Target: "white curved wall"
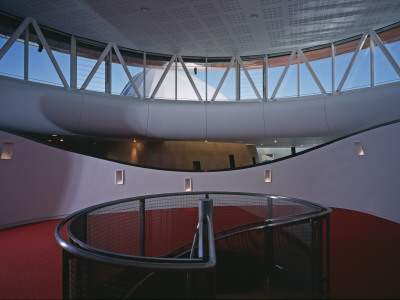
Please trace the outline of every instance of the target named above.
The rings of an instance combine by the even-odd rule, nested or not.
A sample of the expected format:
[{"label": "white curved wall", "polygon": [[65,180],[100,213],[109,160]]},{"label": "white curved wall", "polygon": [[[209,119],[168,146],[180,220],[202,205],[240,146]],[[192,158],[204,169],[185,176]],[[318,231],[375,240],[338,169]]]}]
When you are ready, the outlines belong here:
[{"label": "white curved wall", "polygon": [[[15,142],[14,157],[10,160],[0,160],[0,228],[28,222],[65,215],[94,204],[132,196],[173,192],[184,192],[184,178],[192,178],[194,191],[227,191],[265,193],[297,197],[330,206],[350,209],[368,213],[400,223],[399,176],[400,163],[399,148],[400,124],[396,123],[356,135],[293,158],[257,167],[231,171],[198,173],[188,172],[161,171],[125,165],[72,153],[41,144],[4,132],[0,132],[0,147],[6,142]],[[115,170],[125,170],[126,184],[122,185],[115,185]],[[357,156],[354,141],[360,141],[365,149],[366,156]],[[272,170],[272,183],[264,183],[264,173],[266,169]]]},{"label": "white curved wall", "polygon": [[233,140],[251,140],[272,137],[291,137],[338,136],[353,132],[400,118],[400,85],[396,84],[377,87],[330,96],[320,96],[287,101],[263,102],[248,102],[244,101],[232,102],[164,101],[140,101],[132,97],[109,95],[102,93],[74,90],[28,82],[12,78],[0,77],[0,128],[19,131],[65,134],[69,133],[132,138],[142,136],[153,138],[184,140]]}]

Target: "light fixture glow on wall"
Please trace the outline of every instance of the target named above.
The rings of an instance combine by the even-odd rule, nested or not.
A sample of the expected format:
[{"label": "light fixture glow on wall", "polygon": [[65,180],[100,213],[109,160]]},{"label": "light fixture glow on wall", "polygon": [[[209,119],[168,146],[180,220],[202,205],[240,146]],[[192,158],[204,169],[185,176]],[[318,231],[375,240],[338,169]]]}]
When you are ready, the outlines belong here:
[{"label": "light fixture glow on wall", "polygon": [[361,142],[357,142],[359,141],[355,142],[356,150],[358,155],[362,156],[366,154],[365,153],[362,145]]},{"label": "light fixture glow on wall", "polygon": [[271,182],[272,182],[272,171],[270,170],[265,170],[265,181],[266,183]]},{"label": "light fixture glow on wall", "polygon": [[123,185],[125,181],[125,171],[123,170],[117,170],[116,173],[116,184],[119,185]]},{"label": "light fixture glow on wall", "polygon": [[187,192],[189,192],[193,190],[192,183],[192,178],[185,178],[184,183],[184,190]]},{"label": "light fixture glow on wall", "polygon": [[6,142],[4,143],[3,144],[0,159],[3,160],[8,160],[12,159],[13,156],[14,144],[13,142]]}]

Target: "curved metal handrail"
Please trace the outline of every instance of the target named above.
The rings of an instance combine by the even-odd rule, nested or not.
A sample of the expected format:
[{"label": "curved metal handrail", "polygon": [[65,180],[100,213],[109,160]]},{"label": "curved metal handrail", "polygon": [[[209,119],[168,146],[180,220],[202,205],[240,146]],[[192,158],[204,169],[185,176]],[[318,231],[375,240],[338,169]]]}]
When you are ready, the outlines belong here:
[{"label": "curved metal handrail", "polygon": [[[71,241],[77,245],[75,245],[65,240],[61,233],[62,228],[69,222],[72,222],[82,215],[101,208],[118,204],[130,201],[138,201],[143,199],[147,199],[186,195],[206,195],[210,194],[223,195],[238,195],[259,197],[267,199],[274,198],[305,205],[311,207],[317,208],[317,211],[291,216],[268,219],[264,221],[265,225],[249,228],[243,231],[255,230],[268,227],[272,227],[292,223],[298,223],[313,217],[318,218],[330,213],[331,209],[322,205],[318,205],[308,201],[294,198],[278,197],[274,195],[265,194],[208,191],[204,192],[194,192],[178,193],[158,194],[134,197],[116,200],[92,206],[78,211],[67,217],[58,224],[55,231],[55,238],[64,250],[83,259],[92,260],[111,265],[152,270],[165,270],[170,269],[186,271],[195,271],[213,268],[216,264],[215,250],[214,241],[223,237],[214,238],[213,225],[212,220],[209,220],[209,246],[210,255],[209,259],[206,263],[201,259],[193,258],[189,259],[185,258],[153,257],[137,256],[112,252],[96,248],[89,245],[78,239],[71,231],[69,227],[67,231]],[[251,225],[250,223],[238,226],[236,228]],[[227,229],[230,231],[236,227]],[[224,230],[216,234],[226,231]],[[231,234],[237,234],[237,232]]]}]

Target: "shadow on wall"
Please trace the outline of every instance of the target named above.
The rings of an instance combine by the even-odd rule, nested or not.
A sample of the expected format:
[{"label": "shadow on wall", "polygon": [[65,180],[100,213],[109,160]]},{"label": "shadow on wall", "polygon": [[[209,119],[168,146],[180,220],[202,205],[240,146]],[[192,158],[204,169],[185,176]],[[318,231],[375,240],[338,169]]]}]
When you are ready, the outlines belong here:
[{"label": "shadow on wall", "polygon": [[20,222],[24,223],[44,219],[48,219],[62,214],[65,208],[60,207],[63,199],[68,196],[67,191],[71,177],[71,161],[67,155],[63,155],[62,151],[52,151],[52,155],[48,155],[47,146],[38,143],[34,143],[0,131],[0,147],[3,147],[4,142],[14,141],[14,151],[11,159],[4,160],[0,160],[0,188],[1,192],[0,211],[0,218],[1,222],[0,227],[20,224]]}]

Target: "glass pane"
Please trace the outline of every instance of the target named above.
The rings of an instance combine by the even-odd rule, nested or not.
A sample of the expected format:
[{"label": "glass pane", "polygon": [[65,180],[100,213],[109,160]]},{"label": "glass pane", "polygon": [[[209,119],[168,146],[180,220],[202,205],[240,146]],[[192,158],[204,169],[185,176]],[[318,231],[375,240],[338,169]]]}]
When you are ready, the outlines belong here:
[{"label": "glass pane", "polygon": [[[41,82],[54,85],[63,86],[63,84],[46,50],[41,43],[36,33],[32,30],[30,34],[29,57],[29,80],[32,81]],[[63,39],[59,39],[47,31],[43,30],[43,34],[59,67],[64,77],[68,84],[70,80],[70,44],[65,42]]]},{"label": "glass pane", "polygon": [[[146,97],[151,97],[157,85],[169,62],[170,57],[150,57],[148,56],[146,60]],[[175,62],[174,62],[168,72],[163,82],[160,87],[155,96],[156,99],[162,99],[175,100]]]},{"label": "glass pane", "polygon": [[36,45],[31,43],[29,46],[29,81],[34,81],[39,82],[61,86],[63,86],[62,82],[57,73],[55,68],[52,63],[45,49]]},{"label": "glass pane", "polygon": [[[17,78],[22,79],[24,78],[24,44],[17,41],[10,48],[0,61],[0,74],[5,76]],[[0,49],[6,43],[8,39],[0,36]]]},{"label": "glass pane", "polygon": [[[182,63],[178,62],[177,78],[178,82],[177,89],[177,96],[178,100],[190,100],[197,101],[198,98],[183,68]],[[205,100],[205,64],[193,63],[189,62],[185,62],[185,65],[188,70],[191,77],[202,99]]]},{"label": "glass pane", "polygon": [[379,47],[375,47],[374,50],[374,77],[375,85],[379,85],[388,83],[400,80],[399,76],[397,74],[388,60]]},{"label": "glass pane", "polygon": [[[375,47],[375,63],[374,67],[375,73],[375,84],[382,84],[396,81],[400,80],[399,76],[397,74],[379,47]],[[381,33],[378,35],[384,45],[398,65],[400,65],[400,26]]]},{"label": "glass pane", "polygon": [[[208,97],[210,100],[213,96],[226,70],[229,65],[229,62],[209,62],[208,65],[208,85],[212,87],[208,89]],[[218,94],[217,95],[215,100],[219,101],[234,100],[236,99],[236,75],[235,77],[236,67],[234,62]]]},{"label": "glass pane", "polygon": [[305,64],[301,60],[300,69],[300,95],[303,96],[317,94],[321,94],[321,92],[319,88]]},{"label": "glass pane", "polygon": [[[243,64],[244,64],[255,86],[262,99],[263,89],[263,60],[258,60],[244,61],[243,59]],[[241,67],[240,76],[240,100],[253,99],[257,99],[257,96],[252,87],[244,72]]]},{"label": "glass pane", "polygon": [[[304,53],[310,65],[326,92],[332,92],[332,70],[331,51],[331,47],[320,49]],[[300,76],[300,89],[301,95],[314,94],[320,94],[321,92],[305,65],[301,63]],[[306,74],[303,73],[305,68],[307,69]]]},{"label": "glass pane", "polygon": [[[111,89],[112,94],[131,96],[137,96],[135,91],[132,86],[126,73],[123,67],[114,53],[113,55]],[[124,60],[129,72],[133,79],[142,97],[143,95],[143,61],[142,54],[128,53],[120,52]]]},{"label": "glass pane", "polygon": [[297,55],[296,55],[293,60],[286,74],[276,95],[276,98],[297,97],[297,67],[298,69],[297,62]]},{"label": "glass pane", "polygon": [[[290,57],[291,56],[279,56],[281,57],[276,57],[268,58],[268,98],[272,98],[271,97],[283,72],[288,61]],[[296,90],[295,94],[297,94],[297,81],[296,84],[295,82],[296,86],[295,88]],[[282,84],[280,88],[279,91],[282,87]],[[286,74],[287,78],[288,74]]]},{"label": "glass pane", "polygon": [[278,147],[258,147],[256,148],[258,153],[260,163],[270,161],[291,155],[291,150],[290,148]]},{"label": "glass pane", "polygon": [[378,35],[382,42],[386,47],[398,65],[400,65],[400,26],[399,26],[381,33]]},{"label": "glass pane", "polygon": [[337,89],[341,81],[349,63],[359,42],[359,40],[355,40],[350,42],[338,45],[335,45],[335,89]]},{"label": "glass pane", "polygon": [[[104,49],[99,47],[87,44],[81,42],[77,42],[77,87],[80,88],[83,84],[92,70]],[[86,89],[101,92],[105,92],[105,62],[103,61],[94,75]]]},{"label": "glass pane", "polygon": [[370,73],[370,42],[369,38],[367,38],[362,48],[358,54],[356,59],[344,84],[342,90],[348,90],[360,88],[369,87],[371,82]]}]

